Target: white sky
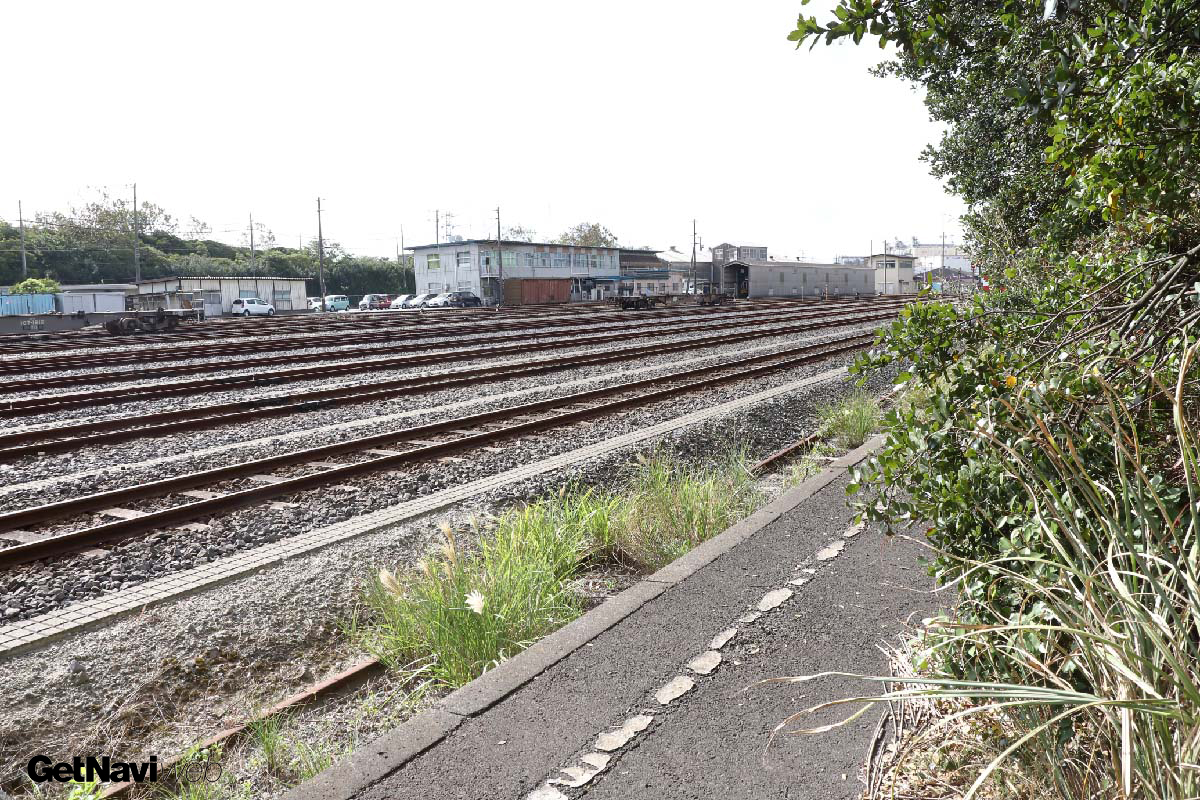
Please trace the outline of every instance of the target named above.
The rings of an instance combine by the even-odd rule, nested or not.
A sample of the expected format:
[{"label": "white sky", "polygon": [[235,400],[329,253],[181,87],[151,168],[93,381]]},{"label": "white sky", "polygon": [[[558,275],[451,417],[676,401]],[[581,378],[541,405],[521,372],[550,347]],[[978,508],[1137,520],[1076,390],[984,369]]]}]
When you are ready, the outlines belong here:
[{"label": "white sky", "polygon": [[[946,194],[917,156],[939,134],[912,87],[866,74],[881,52],[874,44],[797,50],[785,39],[801,7],[799,1],[614,0],[604,3],[441,0],[437,2],[55,2],[7,3],[0,60],[10,90],[0,142],[7,159],[0,185],[0,216],[16,221],[18,199],[28,215],[80,203],[96,185],[121,194],[136,180],[139,198],[159,203],[182,220],[193,214],[213,226],[214,238],[236,242],[250,212],[288,246],[316,234],[315,197],[323,197],[325,235],[359,254],[392,255],[402,225],[408,245],[434,240],[434,209],[454,213],[455,233],[468,237],[495,235],[494,208],[500,205],[504,224],[532,227],[543,240],[579,221],[600,221],[629,246],[689,247],[693,217],[706,246],[724,241],[767,245],[774,256],[860,254],[884,237],[957,238],[961,202]],[[816,0],[805,12],[824,14],[833,0]]]}]

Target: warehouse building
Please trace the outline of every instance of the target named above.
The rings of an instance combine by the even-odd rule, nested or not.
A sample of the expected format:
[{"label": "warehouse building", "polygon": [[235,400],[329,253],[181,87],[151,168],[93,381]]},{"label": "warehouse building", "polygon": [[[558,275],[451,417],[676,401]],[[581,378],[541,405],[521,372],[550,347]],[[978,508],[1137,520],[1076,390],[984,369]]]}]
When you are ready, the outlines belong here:
[{"label": "warehouse building", "polygon": [[873,296],[875,292],[875,270],[868,266],[829,264],[749,259],[738,259],[723,265],[723,286],[740,298],[776,297],[815,298],[857,296]]},{"label": "warehouse building", "polygon": [[203,303],[205,316],[218,316],[231,313],[234,299],[256,297],[274,306],[276,313],[283,314],[308,311],[305,279],[277,277],[173,277],[139,282],[137,286],[139,305],[145,306],[160,301],[163,307],[178,308],[177,299],[191,294],[191,304]]},{"label": "warehouse building", "polygon": [[503,240],[499,244],[499,257],[496,239],[474,239],[412,247],[417,292],[471,291],[480,297],[485,305],[497,305],[500,299],[500,284],[503,276],[505,305],[565,302],[572,300],[596,300],[615,295],[620,281],[620,249],[615,247],[595,247]]},{"label": "warehouse building", "polygon": [[915,256],[890,253],[870,254],[864,262],[875,271],[875,289],[878,294],[895,295],[915,292],[914,273]]}]

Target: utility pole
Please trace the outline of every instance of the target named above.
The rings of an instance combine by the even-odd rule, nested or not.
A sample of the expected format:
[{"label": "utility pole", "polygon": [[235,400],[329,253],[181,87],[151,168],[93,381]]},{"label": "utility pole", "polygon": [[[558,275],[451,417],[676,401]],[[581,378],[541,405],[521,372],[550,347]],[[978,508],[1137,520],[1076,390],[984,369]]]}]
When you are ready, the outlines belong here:
[{"label": "utility pole", "polygon": [[504,285],[501,234],[500,208],[496,207],[496,219],[497,223],[496,232],[496,253],[498,274],[499,292],[499,297],[497,303],[497,307],[503,306],[504,302]]},{"label": "utility pole", "polygon": [[[441,233],[440,228],[440,210],[435,209],[435,244],[436,246],[439,270],[443,270],[443,265],[441,263],[441,256],[442,254],[440,240]],[[441,274],[445,275],[444,270]],[[445,285],[443,281],[443,288]]]},{"label": "utility pole", "polygon": [[251,251],[250,266],[252,273],[255,267],[255,251],[254,228],[252,213],[249,215],[250,231],[250,247]]},{"label": "utility pole", "polygon": [[691,294],[696,294],[696,224],[696,220],[693,218],[693,234],[691,260]]},{"label": "utility pole", "polygon": [[26,250],[25,231],[23,221],[23,211],[21,201],[18,201],[19,215],[20,241],[22,272],[23,279],[28,277]]},{"label": "utility pole", "polygon": [[943,230],[942,235],[941,272],[941,278],[940,283],[942,284],[942,288],[944,291],[945,273],[945,233]]},{"label": "utility pole", "polygon": [[326,286],[324,277],[323,264],[324,260],[323,249],[323,231],[321,213],[321,200],[318,196],[317,201],[318,227],[318,247],[319,269],[319,282],[322,299],[321,304],[322,309],[325,309]]},{"label": "utility pole", "polygon": [[136,189],[136,182],[133,186],[133,254],[135,277],[135,283],[140,283],[141,279],[139,244],[138,219],[138,207]]}]

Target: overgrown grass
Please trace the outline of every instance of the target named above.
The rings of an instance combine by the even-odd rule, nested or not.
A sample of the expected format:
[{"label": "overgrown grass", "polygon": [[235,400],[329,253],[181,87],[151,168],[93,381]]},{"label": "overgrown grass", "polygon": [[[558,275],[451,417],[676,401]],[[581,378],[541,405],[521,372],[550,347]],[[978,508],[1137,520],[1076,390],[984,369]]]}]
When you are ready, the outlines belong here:
[{"label": "overgrown grass", "polygon": [[356,621],[352,632],[365,648],[394,669],[422,675],[441,685],[460,686],[581,614],[584,601],[569,582],[585,565],[604,560],[642,571],[652,571],[673,560],[751,512],[759,499],[743,457],[735,454],[706,469],[689,469],[664,456],[641,460],[626,490],[572,489],[501,515],[483,530],[476,530],[476,546],[466,553],[450,526],[443,527],[445,542],[441,550],[407,572],[381,571],[368,587],[365,600],[370,616]]},{"label": "overgrown grass", "polygon": [[874,395],[862,391],[856,392],[836,403],[824,406],[818,410],[819,430],[842,448],[853,449],[862,445],[879,427],[882,420],[882,412],[879,401]]},{"label": "overgrown grass", "polygon": [[667,459],[653,458],[642,462],[626,494],[604,506],[610,510],[608,528],[604,542],[608,556],[619,563],[644,571],[652,571],[668,564],[753,511],[760,498],[744,458],[735,453],[706,469],[687,469]]},{"label": "overgrown grass", "polygon": [[269,774],[278,776],[286,763],[286,743],[282,729],[283,725],[280,715],[274,714],[266,717],[257,719],[249,725],[249,732],[250,740],[258,749],[262,757],[264,767]]}]

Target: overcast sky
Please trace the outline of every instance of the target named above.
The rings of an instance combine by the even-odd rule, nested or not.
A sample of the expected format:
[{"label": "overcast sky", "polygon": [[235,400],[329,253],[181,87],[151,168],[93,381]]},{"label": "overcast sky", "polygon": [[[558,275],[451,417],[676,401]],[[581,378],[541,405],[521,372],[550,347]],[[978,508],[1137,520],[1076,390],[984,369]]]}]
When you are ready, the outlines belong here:
[{"label": "overcast sky", "polygon": [[[7,4],[0,56],[10,93],[0,139],[8,156],[0,191],[0,216],[15,221],[19,199],[27,212],[62,210],[89,198],[89,186],[125,194],[136,180],[139,195],[186,220],[192,214],[213,225],[215,238],[236,242],[250,212],[288,246],[316,234],[316,197],[323,197],[325,235],[357,253],[391,255],[402,228],[408,245],[434,241],[434,209],[453,214],[454,233],[467,237],[494,235],[496,205],[506,226],[520,224],[549,239],[578,221],[600,221],[629,246],[690,247],[693,217],[705,243],[766,244],[774,255],[823,259],[863,252],[884,237],[957,238],[961,202],[946,194],[917,156],[939,133],[912,87],[866,72],[882,54],[874,44],[797,50],[786,39],[801,5],[798,0],[738,3],[610,0],[600,5],[569,2],[229,2],[43,2]],[[820,15],[834,0],[817,0],[804,10]]]}]

